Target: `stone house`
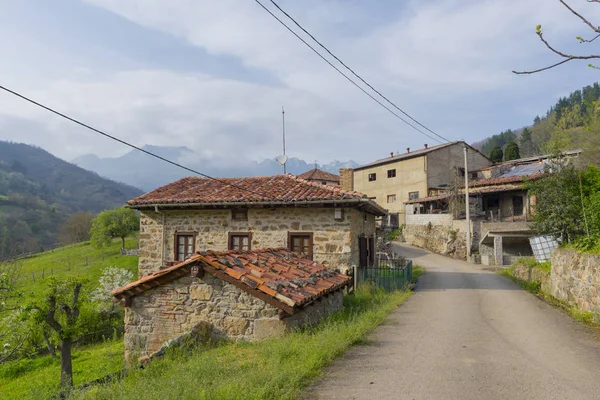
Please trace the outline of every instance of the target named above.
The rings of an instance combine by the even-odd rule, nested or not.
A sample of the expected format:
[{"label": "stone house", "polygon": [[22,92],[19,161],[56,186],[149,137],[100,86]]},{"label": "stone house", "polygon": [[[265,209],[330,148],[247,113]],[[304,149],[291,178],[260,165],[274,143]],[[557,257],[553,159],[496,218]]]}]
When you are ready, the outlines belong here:
[{"label": "stone house", "polygon": [[319,169],[315,167],[315,168],[298,175],[298,178],[304,179],[311,182],[315,182],[327,185],[340,186],[340,178],[339,176]]},{"label": "stone house", "polygon": [[125,307],[125,360],[130,364],[146,360],[157,354],[168,344],[188,336],[195,340],[220,339],[253,341],[273,337],[298,326],[315,323],[328,314],[340,310],[343,306],[343,290],[350,282],[350,276],[338,274],[285,248],[281,249],[214,251],[199,251],[176,265],[155,272],[114,291],[115,300]]},{"label": "stone house", "polygon": [[484,155],[463,141],[459,141],[433,146],[425,145],[423,149],[412,150],[408,147],[406,153],[393,155],[352,169],[340,169],[341,188],[345,190],[355,190],[366,194],[384,208],[388,209],[389,213],[382,221],[383,226],[397,227],[405,222],[405,211],[404,202],[432,196],[440,192],[444,192],[457,176],[464,178],[464,146],[468,148],[468,158],[469,170],[474,170],[492,165],[491,161]]},{"label": "stone house", "polygon": [[375,218],[386,214],[384,209],[361,193],[345,191],[335,187],[307,181],[290,175],[276,175],[267,177],[226,178],[216,180],[193,177],[184,178],[138,197],[128,202],[128,206],[140,211],[139,278],[144,277],[178,261],[183,261],[199,250],[248,250],[264,248],[288,248],[331,269],[343,270],[353,265],[363,264],[374,256]]}]

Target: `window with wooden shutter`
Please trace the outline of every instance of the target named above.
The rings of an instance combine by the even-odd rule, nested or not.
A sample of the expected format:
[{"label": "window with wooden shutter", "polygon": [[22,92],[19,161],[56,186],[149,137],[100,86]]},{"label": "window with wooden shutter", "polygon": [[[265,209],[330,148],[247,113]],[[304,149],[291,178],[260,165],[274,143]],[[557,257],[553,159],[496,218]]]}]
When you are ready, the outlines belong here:
[{"label": "window with wooden shutter", "polygon": [[301,232],[303,233],[290,232],[288,235],[288,245],[291,250],[296,253],[306,258],[313,259],[313,234],[311,233]]},{"label": "window with wooden shutter", "polygon": [[183,232],[180,233],[176,233],[175,238],[175,249],[174,253],[176,261],[183,261],[195,253],[195,233]]},{"label": "window with wooden shutter", "polygon": [[252,234],[248,232],[233,232],[229,234],[229,242],[228,246],[229,250],[251,250],[251,242]]}]

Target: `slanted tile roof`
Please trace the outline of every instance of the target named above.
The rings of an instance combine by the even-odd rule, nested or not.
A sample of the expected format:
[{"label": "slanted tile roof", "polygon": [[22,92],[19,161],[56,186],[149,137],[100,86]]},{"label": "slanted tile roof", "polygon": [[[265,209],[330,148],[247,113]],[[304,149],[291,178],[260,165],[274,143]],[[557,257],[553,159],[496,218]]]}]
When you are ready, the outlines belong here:
[{"label": "slanted tile roof", "polygon": [[323,181],[327,181],[340,182],[340,176],[315,168],[298,175],[298,178],[308,180]]},{"label": "slanted tile roof", "polygon": [[243,290],[275,306],[289,314],[293,314],[299,308],[325,295],[348,285],[352,279],[348,276],[330,271],[322,265],[301,257],[287,249],[265,249],[246,251],[226,251],[218,252],[210,251],[198,252],[183,262],[140,279],[112,292],[116,302],[127,300],[152,288],[190,274],[193,266],[198,266],[202,271],[233,284]]},{"label": "slanted tile roof", "polygon": [[337,187],[312,182],[290,175],[275,175],[263,177],[225,178],[213,179],[194,177],[187,177],[158,188],[131,200],[127,204],[133,208],[149,208],[155,205],[204,206],[246,206],[259,203],[277,205],[314,205],[324,201],[333,201],[350,204],[362,204],[365,210],[377,215],[384,215],[386,211],[362,193],[343,190]]}]

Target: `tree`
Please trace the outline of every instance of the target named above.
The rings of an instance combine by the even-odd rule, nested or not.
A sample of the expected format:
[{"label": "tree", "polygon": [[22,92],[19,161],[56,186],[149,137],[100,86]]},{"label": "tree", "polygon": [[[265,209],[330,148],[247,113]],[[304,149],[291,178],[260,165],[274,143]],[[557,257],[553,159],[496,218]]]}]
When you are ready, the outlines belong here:
[{"label": "tree", "polygon": [[526,127],[522,131],[519,143],[520,144],[519,148],[523,156],[531,156],[537,152],[534,150],[535,146],[532,139],[532,134],[530,130]]},{"label": "tree", "polygon": [[92,227],[93,214],[90,212],[84,212],[80,211],[70,215],[60,228],[60,242],[65,245],[86,241],[90,239],[90,231]]},{"label": "tree", "polygon": [[76,278],[69,278],[62,280],[53,276],[48,278],[47,284],[48,288],[44,301],[38,304],[29,305],[29,308],[33,313],[34,320],[47,326],[59,340],[60,362],[61,371],[60,380],[61,387],[69,387],[73,385],[72,372],[72,346],[74,341],[80,333],[82,329],[80,322],[80,313],[82,304],[84,300],[82,293],[84,281]]},{"label": "tree", "polygon": [[542,178],[527,183],[527,187],[536,198],[536,203],[532,226],[538,234],[560,236],[565,242],[569,242],[583,231],[583,213],[579,173],[571,162],[556,158],[545,167],[545,172]]},{"label": "tree", "polygon": [[[536,33],[541,42],[552,52],[556,54],[562,58],[562,60],[551,65],[533,70],[523,71],[511,71],[516,74],[532,74],[553,68],[574,60],[587,60],[600,58],[600,54],[584,55],[579,55],[571,54],[558,50],[551,45],[544,37],[541,25],[536,25]],[[566,8],[588,26],[593,32],[593,37],[587,39],[581,36],[577,36],[575,39],[581,43],[589,43],[593,42],[600,37],[600,26],[592,24],[589,20],[579,13],[569,5],[567,4],[565,0],[559,0]],[[600,0],[589,0],[587,2],[600,3]],[[591,64],[588,64],[588,67],[599,68]]]},{"label": "tree", "polygon": [[521,158],[519,148],[517,144],[513,141],[508,144],[505,149],[504,156],[504,160],[506,161],[515,160]]},{"label": "tree", "polygon": [[[112,291],[123,286],[124,286],[132,281],[134,276],[132,272],[122,268],[114,267],[111,267],[104,269],[102,275],[99,280],[99,286],[90,294],[90,300],[97,303],[98,311],[111,317],[115,312],[115,304],[113,300]],[[122,308],[118,307],[119,311]]]},{"label": "tree", "polygon": [[501,162],[503,159],[503,152],[501,147],[499,146],[495,146],[491,151],[489,155],[490,160],[494,162]]},{"label": "tree", "polygon": [[139,228],[139,223],[138,218],[134,211],[124,207],[101,212],[92,222],[91,237],[91,241],[93,245],[99,248],[103,248],[111,242],[113,238],[121,238],[122,242],[122,248],[125,248],[125,238],[134,232]]}]

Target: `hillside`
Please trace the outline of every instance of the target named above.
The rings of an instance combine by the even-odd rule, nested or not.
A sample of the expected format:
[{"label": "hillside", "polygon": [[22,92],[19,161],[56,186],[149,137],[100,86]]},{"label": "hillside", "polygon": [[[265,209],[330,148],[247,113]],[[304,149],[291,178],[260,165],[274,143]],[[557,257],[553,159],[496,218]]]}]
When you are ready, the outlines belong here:
[{"label": "hillside", "polygon": [[593,154],[600,144],[600,86],[597,82],[559,99],[543,116],[534,116],[532,125],[513,130],[509,129],[499,134],[487,138],[472,145],[488,155],[496,145],[504,149],[509,142],[514,141],[519,145],[521,157],[533,156],[580,148],[587,151],[589,157],[588,161],[598,161],[598,157]]},{"label": "hillside", "polygon": [[[100,158],[93,154],[83,155],[73,160],[74,164],[108,178],[134,185],[148,191],[186,176],[190,176],[190,173],[137,151],[131,151],[120,157],[112,158]],[[232,160],[216,163],[204,159],[185,146],[158,146],[144,145],[144,149],[212,176],[221,177],[260,176],[278,174],[283,172],[282,166],[276,163],[275,159],[268,159],[260,162]],[[287,163],[287,173],[300,174],[315,167],[314,164],[291,156]],[[340,168],[359,166],[355,161],[340,162],[336,160],[324,165],[319,165],[319,168],[332,173],[338,174]]]},{"label": "hillside", "polygon": [[57,240],[59,227],[70,214],[79,211],[89,211],[95,213],[122,205],[128,200],[140,194],[140,189],[103,178],[94,173],[62,160],[39,148],[30,145],[0,141],[0,256],[7,256],[35,250],[55,244]]}]

